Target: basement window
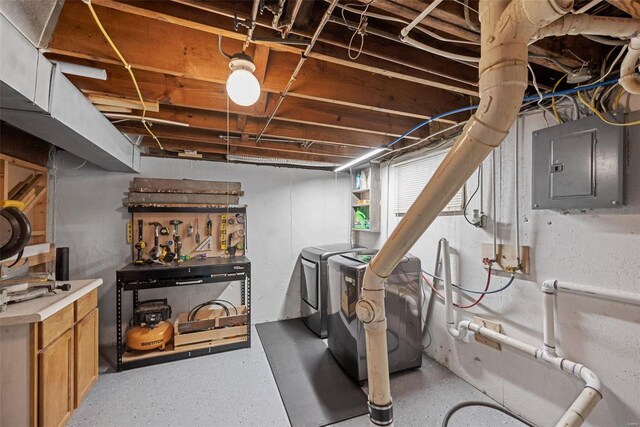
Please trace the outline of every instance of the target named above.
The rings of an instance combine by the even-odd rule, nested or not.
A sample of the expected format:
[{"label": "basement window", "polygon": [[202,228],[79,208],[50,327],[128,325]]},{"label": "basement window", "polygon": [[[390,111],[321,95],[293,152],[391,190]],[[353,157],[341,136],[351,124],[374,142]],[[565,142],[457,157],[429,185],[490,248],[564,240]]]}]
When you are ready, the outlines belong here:
[{"label": "basement window", "polygon": [[[396,217],[400,217],[404,215],[416,199],[426,184],[427,184],[446,155],[449,150],[445,150],[400,162],[391,166],[391,179],[392,179],[390,199],[393,203],[392,210]],[[455,195],[451,201],[442,211],[439,215],[449,215],[462,214],[465,201],[464,185]]]}]

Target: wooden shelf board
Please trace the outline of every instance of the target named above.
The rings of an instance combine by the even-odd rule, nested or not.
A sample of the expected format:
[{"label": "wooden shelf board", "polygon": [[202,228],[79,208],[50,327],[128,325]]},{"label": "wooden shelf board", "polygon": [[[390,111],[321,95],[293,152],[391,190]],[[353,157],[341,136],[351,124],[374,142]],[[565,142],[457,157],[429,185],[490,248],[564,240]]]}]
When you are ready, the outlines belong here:
[{"label": "wooden shelf board", "polygon": [[366,203],[368,204],[354,204],[351,206],[355,208],[358,207],[370,207],[370,203]]},{"label": "wooden shelf board", "polygon": [[366,188],[366,189],[353,190],[352,192],[354,193],[358,193],[367,192],[371,190],[370,188]]},{"label": "wooden shelf board", "polygon": [[122,359],[123,363],[166,356],[173,353],[179,353],[208,348],[237,343],[247,341],[248,336],[243,336],[239,337],[231,338],[213,342],[208,342],[182,346],[175,348],[172,342],[168,344],[163,351],[157,350],[152,350],[144,352],[132,351],[127,351],[123,354]]}]

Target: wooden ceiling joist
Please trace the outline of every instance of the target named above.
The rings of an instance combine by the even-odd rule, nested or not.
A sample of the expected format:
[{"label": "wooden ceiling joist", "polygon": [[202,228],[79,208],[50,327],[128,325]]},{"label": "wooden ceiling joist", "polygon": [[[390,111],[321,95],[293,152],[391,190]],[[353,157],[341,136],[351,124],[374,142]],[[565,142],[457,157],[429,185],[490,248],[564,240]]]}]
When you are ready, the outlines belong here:
[{"label": "wooden ceiling joist", "polygon": [[[118,107],[122,109],[134,110],[143,110],[142,104],[138,98],[132,98],[89,91],[84,91],[85,96],[93,103],[96,105]],[[145,107],[147,111],[154,112],[159,112],[159,103],[156,101],[145,101]],[[119,112],[115,110],[111,112]]]},{"label": "wooden ceiling joist", "polygon": [[[327,145],[362,148],[375,147],[391,142],[392,138],[388,137],[320,127],[293,123],[273,121],[264,137],[287,139],[301,141],[311,141],[317,143],[316,145]],[[184,136],[191,135],[212,136],[224,135],[227,129],[227,121],[224,113],[218,113],[193,110],[186,112],[179,109],[167,109],[160,113],[148,114],[149,118],[159,118],[189,124],[189,128],[172,129]],[[240,129],[234,116],[229,122],[229,131],[233,133],[245,133],[251,136],[258,134],[264,125],[264,119],[247,118],[246,123]],[[122,130],[125,127],[131,127],[133,122],[118,123],[118,127]],[[154,125],[154,133],[160,128]],[[141,132],[144,133],[144,128],[140,126]]]},{"label": "wooden ceiling joist", "polygon": [[[232,146],[229,151],[230,154],[258,157],[269,157],[283,159],[301,160],[323,162],[335,164],[340,164],[348,160],[343,157],[330,156],[308,152],[297,152],[278,150],[270,150],[263,147],[248,147]],[[163,139],[163,146],[167,150],[178,151],[191,150],[195,150],[200,153],[227,154],[227,147],[222,144],[218,144],[210,142],[205,142]],[[145,138],[141,145],[153,149],[157,147],[150,138]]]},{"label": "wooden ceiling joist", "polygon": [[[98,8],[103,23],[111,32],[121,51],[135,69],[217,83],[225,83],[228,76],[227,61],[218,51],[216,38],[202,32],[166,23],[128,15],[110,9]],[[457,107],[462,100],[460,95],[434,88],[396,79],[390,85],[390,78],[310,58],[305,65],[291,91],[289,96],[298,97],[371,110],[382,111],[409,117],[424,118]],[[111,49],[99,32],[83,4],[67,3],[64,8],[49,48],[50,52],[69,57],[92,59],[104,64],[116,63]],[[271,51],[262,90],[278,94],[285,86],[298,61],[298,57],[285,52]],[[229,40],[228,51],[241,51],[240,42]]]},{"label": "wooden ceiling joist", "polygon": [[[476,42],[480,42],[480,34],[466,28],[462,11],[463,6],[452,1],[445,1],[428,16],[423,19],[422,23],[426,26],[446,34],[455,36],[463,40]],[[375,2],[375,7],[381,10],[412,21],[423,11],[428,3],[420,0],[402,0],[402,3],[390,0],[380,0]],[[529,47],[530,52],[540,55],[553,57],[570,67],[579,67],[584,65],[575,58],[570,56],[559,55],[557,49],[549,49],[555,43],[550,40],[543,40]],[[540,58],[531,57],[530,61],[539,65],[565,73],[562,69],[555,64]],[[357,0],[366,4],[370,0]]]},{"label": "wooden ceiling joist", "polygon": [[[410,73],[406,75],[398,74],[397,78],[413,81],[417,78],[421,78],[421,83],[430,86],[442,88],[456,92],[460,90],[478,94],[473,86],[477,80],[477,72],[471,69],[467,70],[456,63],[425,52],[417,57],[415,49],[397,43],[369,38],[363,51],[364,57],[358,61],[343,62],[345,57],[350,35],[341,34],[334,29],[323,32],[309,57],[328,62],[345,65],[352,68],[374,72],[378,74],[388,75],[388,70],[382,66],[376,66],[376,62],[371,57],[397,63],[427,74],[421,76]],[[224,13],[222,8],[214,3],[205,3],[186,0],[178,3],[194,6],[190,8],[164,1],[126,2],[110,0],[96,0],[92,3],[108,8],[144,18],[156,20],[215,35],[221,34],[226,38],[244,41],[245,33],[233,31],[233,10]],[[278,51],[299,54],[303,51],[300,47],[257,41],[256,45],[264,45]],[[298,36],[310,38],[313,32],[293,29],[293,33]],[[270,26],[270,22],[259,18],[258,25],[264,28],[258,28],[257,35],[262,29]],[[381,54],[380,44],[387,46],[385,55]],[[210,13],[201,13],[202,9],[210,11]],[[238,12],[238,18],[243,19],[242,14]],[[395,59],[396,51],[399,57]]]},{"label": "wooden ceiling joist", "polygon": [[[189,127],[153,124],[153,130],[168,150],[164,155],[173,156],[184,150],[198,150],[206,159],[225,160],[227,151],[239,155],[339,163],[360,156],[370,148],[387,144],[425,119],[478,101],[478,64],[465,64],[400,43],[398,37],[403,22],[370,17],[361,53],[356,60],[350,58],[349,47],[358,16],[352,12],[345,12],[345,21],[337,9],[322,32],[281,105],[281,94],[299,62],[304,46],[280,43],[280,31],[273,30],[270,16],[258,16],[254,36],[246,52],[253,58],[256,68],[254,74],[260,83],[262,96],[252,107],[241,107],[228,100],[225,84],[230,72],[229,61],[217,48],[220,35],[225,53],[234,54],[241,51],[247,36],[246,28],[234,29],[234,16],[241,20],[249,18],[252,2],[239,0],[214,2],[199,0],[91,0],[100,20],[134,71],[147,108],[147,117],[186,123]],[[141,105],[131,79],[98,28],[86,5],[78,1],[66,1],[46,55],[50,58],[106,69],[108,80],[102,81],[76,76],[67,76],[101,111],[139,113]],[[445,1],[419,24],[443,37],[473,42],[469,44],[454,44],[415,30],[412,37],[446,51],[479,56],[479,33],[466,25],[461,2]],[[281,24],[298,12],[295,23],[287,29],[289,39],[310,40],[327,6],[327,1],[290,1]],[[599,53],[585,46],[581,38],[544,39],[530,48],[534,54],[555,58],[570,67],[581,66],[576,56],[569,56],[566,52],[574,52],[599,65]],[[368,11],[410,21],[420,13],[430,0],[377,0]],[[393,148],[411,145],[434,129],[467,119],[470,112],[448,118],[416,131]],[[540,88],[553,82],[555,64],[542,57],[531,61],[547,68],[535,67]],[[140,122],[117,121],[116,126],[124,132],[147,135]],[[150,155],[159,154],[156,143],[145,135],[143,143]],[[280,105],[259,143],[254,141],[277,106]],[[477,1],[470,0],[471,7],[477,7]],[[232,138],[226,141],[227,128]]]}]

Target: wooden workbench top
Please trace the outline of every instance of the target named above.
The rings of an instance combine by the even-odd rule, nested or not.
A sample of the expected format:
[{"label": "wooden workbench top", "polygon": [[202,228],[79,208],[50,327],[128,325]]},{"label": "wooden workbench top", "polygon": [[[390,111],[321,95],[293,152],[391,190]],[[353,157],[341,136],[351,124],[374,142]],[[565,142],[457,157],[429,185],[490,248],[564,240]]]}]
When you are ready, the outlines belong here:
[{"label": "wooden workbench top", "polygon": [[6,311],[0,314],[0,326],[14,325],[40,322],[87,294],[91,291],[102,285],[103,280],[99,278],[97,279],[75,280],[60,282],[71,284],[71,289],[65,292],[60,290],[56,290],[57,293],[27,301],[13,304],[9,304]]}]

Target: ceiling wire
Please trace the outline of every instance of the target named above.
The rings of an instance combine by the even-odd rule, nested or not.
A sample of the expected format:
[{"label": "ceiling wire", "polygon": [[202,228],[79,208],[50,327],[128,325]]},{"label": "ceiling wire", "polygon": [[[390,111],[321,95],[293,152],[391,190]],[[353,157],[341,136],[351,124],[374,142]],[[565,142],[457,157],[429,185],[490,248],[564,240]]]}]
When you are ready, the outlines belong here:
[{"label": "ceiling wire", "polygon": [[127,70],[132,80],[142,106],[142,124],[151,136],[156,142],[161,150],[165,150],[164,149],[158,138],[151,130],[145,118],[146,116],[147,108],[141,93],[138,83],[131,66],[125,59],[103,26],[93,7],[91,0],[82,0],[88,7],[97,25],[105,38],[120,60],[125,69]]}]

